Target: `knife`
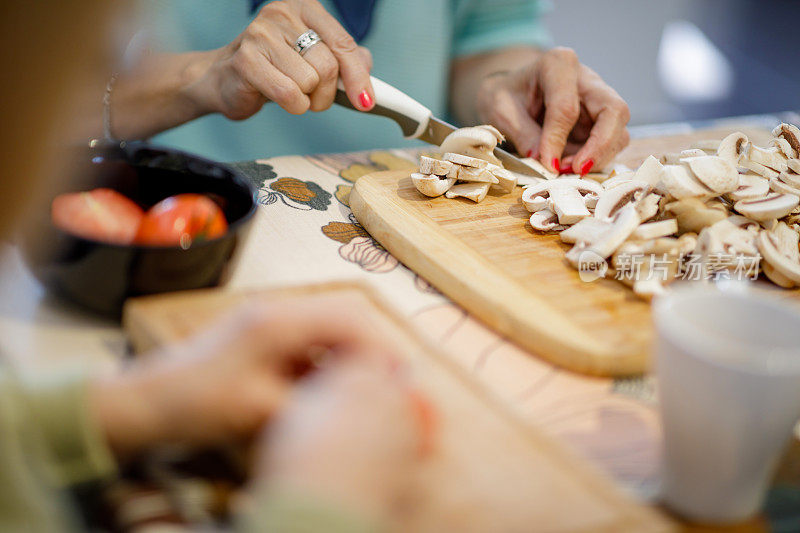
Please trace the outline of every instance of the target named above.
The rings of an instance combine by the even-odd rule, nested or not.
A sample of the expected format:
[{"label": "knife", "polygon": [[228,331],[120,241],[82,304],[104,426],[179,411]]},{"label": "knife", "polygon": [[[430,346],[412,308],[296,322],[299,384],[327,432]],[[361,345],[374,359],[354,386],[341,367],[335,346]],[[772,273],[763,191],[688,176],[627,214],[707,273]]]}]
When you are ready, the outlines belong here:
[{"label": "knife", "polygon": [[[370,77],[375,96],[375,105],[368,113],[383,116],[391,119],[399,125],[405,137],[411,139],[417,139],[433,145],[440,145],[447,135],[458,128],[433,116],[432,112],[425,106],[391,85],[374,77]],[[501,161],[506,169],[522,174],[539,178],[547,178],[543,174],[517,157],[497,146],[494,150],[494,155]],[[338,80],[335,102],[344,107],[362,112],[353,106],[346,94],[341,80]]]}]

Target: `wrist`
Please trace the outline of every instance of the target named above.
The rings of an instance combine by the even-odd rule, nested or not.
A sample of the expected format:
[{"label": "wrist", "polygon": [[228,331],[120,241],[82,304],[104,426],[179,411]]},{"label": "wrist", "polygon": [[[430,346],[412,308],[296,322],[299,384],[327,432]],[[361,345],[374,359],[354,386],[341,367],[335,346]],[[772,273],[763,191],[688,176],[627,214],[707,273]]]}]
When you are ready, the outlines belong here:
[{"label": "wrist", "polygon": [[219,85],[216,73],[219,69],[214,68],[220,53],[219,49],[205,52],[194,52],[190,54],[189,59],[181,75],[181,91],[192,118],[197,118],[220,111],[218,92]]}]

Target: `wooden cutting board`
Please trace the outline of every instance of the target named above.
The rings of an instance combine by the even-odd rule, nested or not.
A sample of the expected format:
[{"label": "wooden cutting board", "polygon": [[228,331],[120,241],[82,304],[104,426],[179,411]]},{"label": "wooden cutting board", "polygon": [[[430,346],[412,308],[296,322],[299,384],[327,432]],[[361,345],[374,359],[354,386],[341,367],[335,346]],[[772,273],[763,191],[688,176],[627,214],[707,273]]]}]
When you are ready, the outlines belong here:
[{"label": "wooden cutting board", "polygon": [[387,340],[407,362],[414,385],[428,395],[436,409],[438,425],[436,450],[422,465],[415,482],[414,499],[405,515],[397,518],[396,530],[422,532],[458,531],[462,533],[492,531],[507,533],[537,531],[601,532],[672,531],[675,525],[657,511],[634,502],[609,480],[578,457],[518,418],[485,388],[420,336],[371,291],[355,283],[334,283],[322,285],[243,294],[209,290],[131,300],[125,307],[124,325],[135,347],[140,351],[178,340],[200,330],[221,313],[248,300],[265,300],[278,306],[289,298],[307,297],[342,298],[347,302],[361,301],[370,310],[364,324],[380,329]]},{"label": "wooden cutting board", "polygon": [[[557,235],[544,235],[534,231],[527,222],[530,215],[521,203],[522,188],[505,195],[491,193],[480,205],[464,199],[427,198],[416,191],[406,170],[369,174],[358,180],[350,197],[351,209],[364,228],[397,258],[489,326],[532,352],[568,369],[594,375],[619,376],[642,373],[647,370],[652,332],[649,304],[634,296],[631,290],[615,280],[602,279],[588,283],[580,280],[577,272],[565,262],[564,254],[571,247],[562,243]],[[720,139],[735,129],[722,129],[677,136],[634,141],[618,160],[634,168],[649,154],[680,151],[700,139]],[[770,132],[744,129],[754,142],[766,145]]]}]

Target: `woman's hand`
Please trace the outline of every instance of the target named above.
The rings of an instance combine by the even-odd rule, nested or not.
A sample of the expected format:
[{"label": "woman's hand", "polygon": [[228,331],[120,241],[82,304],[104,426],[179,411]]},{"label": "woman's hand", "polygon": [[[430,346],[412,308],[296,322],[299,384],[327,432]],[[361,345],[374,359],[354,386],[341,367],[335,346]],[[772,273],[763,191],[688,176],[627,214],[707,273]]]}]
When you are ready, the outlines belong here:
[{"label": "woman's hand", "polygon": [[368,517],[381,518],[401,499],[413,474],[413,467],[419,458],[420,432],[418,413],[401,374],[381,365],[353,361],[331,366],[321,371],[297,387],[291,401],[267,430],[261,458],[257,465],[255,483],[259,488],[292,494],[300,494],[351,510]]},{"label": "woman's hand", "polygon": [[[266,101],[273,101],[290,113],[301,114],[309,110],[320,111],[328,109],[334,101],[337,81],[341,76],[349,99],[357,109],[368,110],[374,105],[374,94],[369,78],[372,62],[370,52],[359,46],[331,14],[316,0],[280,0],[267,3],[253,21],[231,44],[206,56],[199,68],[205,73],[191,89],[194,99],[202,109],[200,114],[219,112],[234,120],[246,119],[259,111]],[[310,29],[315,30],[323,41],[311,47],[302,55],[293,49],[297,38]]]},{"label": "woman's hand", "polygon": [[252,437],[285,401],[294,382],[314,368],[318,358],[370,360],[373,365],[388,367],[394,364],[378,334],[369,328],[369,312],[357,300],[320,297],[246,306],[198,336],[145,357],[123,373],[99,380],[90,389],[90,409],[102,427],[113,450],[122,458],[134,455],[157,443],[180,443],[197,446],[204,446],[234,442]]},{"label": "woman's hand", "polygon": [[586,175],[592,168],[602,169],[630,142],[626,126],[631,114],[625,101],[593,71],[580,63],[572,49],[556,48],[543,53],[531,64],[518,70],[486,76],[478,89],[477,109],[480,120],[495,125],[513,142],[520,154],[539,159],[547,168]]}]

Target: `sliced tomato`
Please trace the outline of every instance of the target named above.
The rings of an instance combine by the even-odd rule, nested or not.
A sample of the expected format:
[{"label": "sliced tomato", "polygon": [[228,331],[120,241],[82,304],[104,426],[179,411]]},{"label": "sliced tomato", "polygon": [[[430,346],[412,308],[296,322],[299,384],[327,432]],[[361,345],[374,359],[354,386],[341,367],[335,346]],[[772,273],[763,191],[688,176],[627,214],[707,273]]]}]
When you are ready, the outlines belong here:
[{"label": "sliced tomato", "polygon": [[199,194],[181,194],[164,199],[155,205],[145,214],[136,237],[136,243],[150,245],[179,245],[187,249],[193,242],[201,240],[210,240],[223,235],[227,231],[228,225],[222,210],[215,202],[206,196]]},{"label": "sliced tomato", "polygon": [[130,244],[134,240],[145,212],[134,202],[118,192],[107,188],[99,188],[88,192],[68,193],[57,196],[51,204],[51,219],[56,226],[64,231],[83,238],[118,244]]}]

